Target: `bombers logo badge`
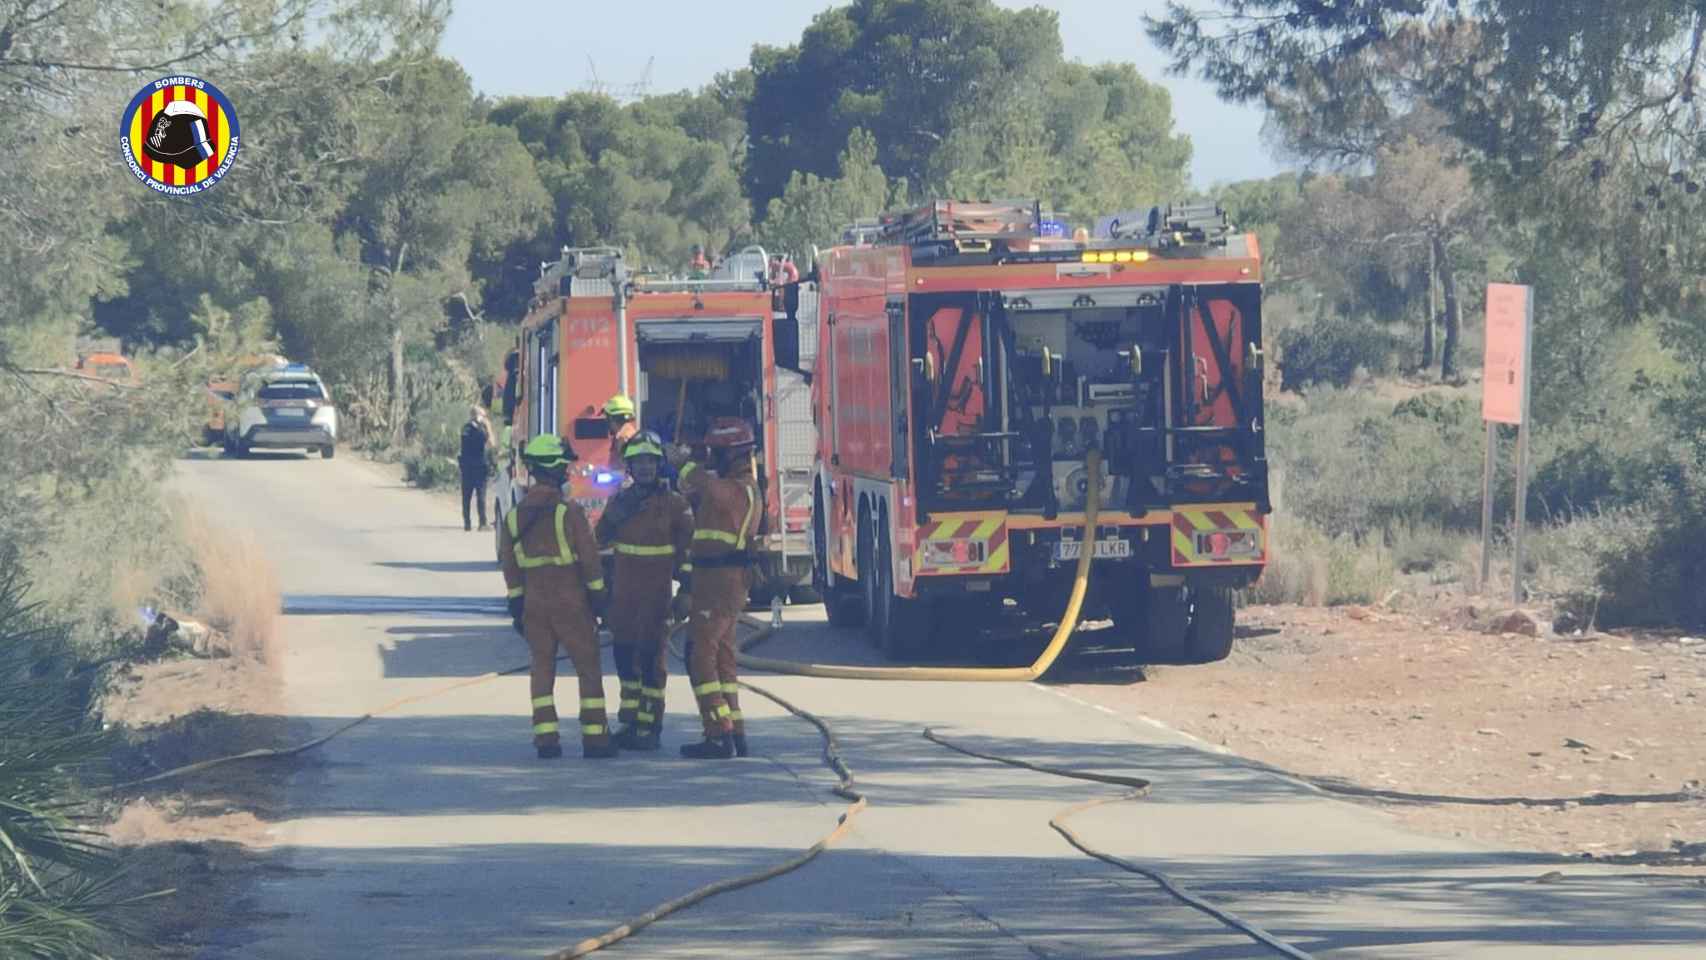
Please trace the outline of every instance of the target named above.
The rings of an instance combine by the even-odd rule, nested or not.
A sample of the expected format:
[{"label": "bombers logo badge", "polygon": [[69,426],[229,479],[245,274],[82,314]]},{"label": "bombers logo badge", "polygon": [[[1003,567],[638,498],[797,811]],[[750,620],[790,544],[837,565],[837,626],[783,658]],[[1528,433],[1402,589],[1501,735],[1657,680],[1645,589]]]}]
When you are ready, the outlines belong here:
[{"label": "bombers logo badge", "polygon": [[135,178],[158,192],[170,195],[196,195],[212,187],[228,172],[240,149],[239,124],[230,102],[215,86],[199,78],[185,75],[162,78],[147,85],[133,98],[120,120],[120,143],[123,159]]}]

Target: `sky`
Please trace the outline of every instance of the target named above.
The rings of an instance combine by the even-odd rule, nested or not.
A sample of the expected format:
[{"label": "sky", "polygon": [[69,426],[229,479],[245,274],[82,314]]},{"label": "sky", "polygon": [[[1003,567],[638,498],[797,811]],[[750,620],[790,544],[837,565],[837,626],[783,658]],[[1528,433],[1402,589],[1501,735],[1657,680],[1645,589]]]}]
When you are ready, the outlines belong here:
[{"label": "sky", "polygon": [[[491,95],[555,95],[591,88],[594,78],[611,87],[630,87],[648,76],[652,93],[697,88],[721,71],[745,66],[753,44],[793,44],[816,13],[836,4],[822,0],[720,0],[704,4],[681,0],[462,0],[454,9],[442,50],[465,66],[478,90]],[[1037,4],[1058,12],[1066,57],[1089,63],[1129,60],[1143,75],[1171,90],[1176,128],[1190,136],[1193,146],[1192,179],[1196,187],[1271,175],[1280,168],[1260,143],[1261,109],[1222,103],[1207,85],[1194,79],[1166,76],[1163,57],[1142,32],[1140,16],[1161,10],[1163,0],[996,0],[1001,6],[1015,8]]]}]

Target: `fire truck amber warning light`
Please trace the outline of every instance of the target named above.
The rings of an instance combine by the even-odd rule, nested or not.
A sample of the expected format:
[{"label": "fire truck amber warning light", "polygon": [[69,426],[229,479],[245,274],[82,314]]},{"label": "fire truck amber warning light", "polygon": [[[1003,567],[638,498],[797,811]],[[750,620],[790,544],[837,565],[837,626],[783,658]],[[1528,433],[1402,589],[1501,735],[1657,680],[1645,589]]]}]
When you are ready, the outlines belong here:
[{"label": "fire truck amber warning light", "polygon": [[1101,251],[1085,251],[1080,258],[1082,263],[1141,263],[1150,260],[1150,253],[1146,250],[1124,250],[1116,251],[1105,250]]}]

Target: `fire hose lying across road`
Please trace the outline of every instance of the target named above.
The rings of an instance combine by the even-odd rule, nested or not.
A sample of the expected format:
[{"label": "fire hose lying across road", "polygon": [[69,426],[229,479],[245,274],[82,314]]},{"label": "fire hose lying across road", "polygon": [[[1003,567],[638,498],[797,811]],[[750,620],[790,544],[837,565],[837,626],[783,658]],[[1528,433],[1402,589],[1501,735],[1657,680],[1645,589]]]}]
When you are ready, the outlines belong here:
[{"label": "fire hose lying across road", "polygon": [[[551,955],[551,960],[571,960],[589,955],[628,938],[665,917],[723,893],[762,883],[803,867],[848,833],[856,816],[869,806],[842,754],[833,730],[820,718],[761,687],[744,681],[740,684],[814,726],[824,740],[823,761],[838,777],[833,792],[849,804],[828,833],[797,855],[768,868],[710,883],[663,903],[599,935]],[[1071,596],[1050,642],[1031,666],[1014,668],[872,667],[803,663],[753,656],[743,651],[771,634],[770,626],[747,620],[758,631],[743,644],[737,661],[747,669],[832,679],[1029,682],[1042,676],[1057,660],[1077,626],[1088,582],[1093,550],[1080,551]],[[1052,817],[1048,824],[1079,852],[1151,880],[1169,895],[1281,955],[1298,960],[1309,960],[1309,955],[1247,921],[1192,894],[1169,875],[1093,848],[1064,824],[1073,815],[1101,805],[1148,796],[1149,781],[1139,778],[1053,768],[955,745],[926,728],[922,735],[933,743],[971,757],[1054,776],[1125,787],[1127,792],[1078,804]],[[529,670],[527,664],[447,684],[427,692],[401,698],[350,721],[324,735],[289,748],[252,750],[240,754],[198,762],[110,788],[111,793],[191,774],[236,761],[292,757],[316,748],[373,718],[411,704]],[[1449,797],[1364,788],[1257,765],[1260,769],[1309,783],[1328,792],[1374,799],[1443,803],[1560,805],[1575,803],[1683,802],[1702,798],[1691,793],[1542,799]],[[1090,480],[1084,517],[1085,542],[1093,542],[1099,503],[1100,453],[1092,451],[1086,463]]]}]

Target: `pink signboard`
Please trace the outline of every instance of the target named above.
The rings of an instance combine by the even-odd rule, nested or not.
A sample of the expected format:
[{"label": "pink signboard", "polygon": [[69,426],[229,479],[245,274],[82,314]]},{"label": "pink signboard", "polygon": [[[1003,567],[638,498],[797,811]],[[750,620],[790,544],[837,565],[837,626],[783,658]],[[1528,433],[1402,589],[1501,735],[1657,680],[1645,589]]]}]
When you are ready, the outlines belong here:
[{"label": "pink signboard", "polygon": [[1483,419],[1492,422],[1521,425],[1524,419],[1528,394],[1527,383],[1531,341],[1532,313],[1532,292],[1528,286],[1495,283],[1488,286],[1487,299],[1483,402]]}]

